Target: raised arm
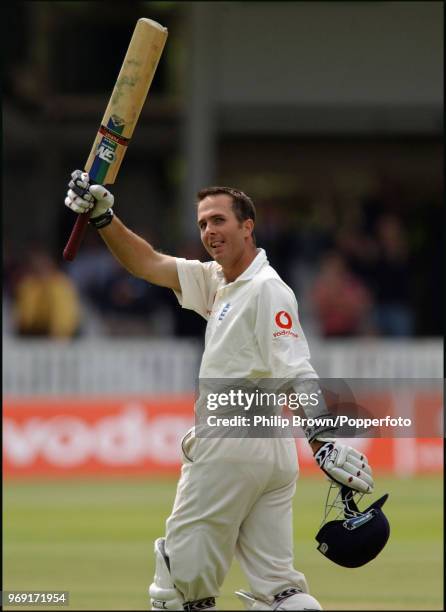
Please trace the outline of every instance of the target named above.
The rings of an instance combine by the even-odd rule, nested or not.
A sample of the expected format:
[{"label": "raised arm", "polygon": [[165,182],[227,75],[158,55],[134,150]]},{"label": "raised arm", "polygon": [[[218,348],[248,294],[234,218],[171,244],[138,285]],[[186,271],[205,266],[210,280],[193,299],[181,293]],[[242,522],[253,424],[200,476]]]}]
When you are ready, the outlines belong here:
[{"label": "raised arm", "polygon": [[90,222],[99,232],[110,251],[123,267],[128,270],[131,274],[154,284],[181,291],[175,258],[158,252],[146,241],[126,227],[113,213],[114,196],[102,185],[90,185],[88,174],[80,171],[74,171],[69,185],[65,205],[79,214],[84,214],[91,211]]},{"label": "raised arm", "polygon": [[110,251],[121,264],[125,268],[134,276],[145,279],[151,283],[180,291],[180,287],[175,258],[158,252],[146,241],[126,227],[115,215],[111,223],[98,231]]}]

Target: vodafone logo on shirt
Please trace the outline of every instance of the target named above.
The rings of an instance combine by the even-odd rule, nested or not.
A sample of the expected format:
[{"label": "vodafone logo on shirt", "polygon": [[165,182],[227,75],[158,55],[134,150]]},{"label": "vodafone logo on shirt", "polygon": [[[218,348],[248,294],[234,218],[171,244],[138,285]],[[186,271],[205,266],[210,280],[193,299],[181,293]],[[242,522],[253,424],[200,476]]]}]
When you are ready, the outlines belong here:
[{"label": "vodafone logo on shirt", "polygon": [[282,311],[277,312],[275,316],[275,324],[282,330],[280,331],[272,333],[274,338],[282,336],[291,336],[296,338],[299,336],[291,330],[293,323],[291,315],[285,310],[280,310]]},{"label": "vodafone logo on shirt", "polygon": [[278,312],[275,316],[275,321],[277,325],[281,328],[286,329],[290,329],[292,326],[292,319],[288,312],[287,312],[283,310]]}]

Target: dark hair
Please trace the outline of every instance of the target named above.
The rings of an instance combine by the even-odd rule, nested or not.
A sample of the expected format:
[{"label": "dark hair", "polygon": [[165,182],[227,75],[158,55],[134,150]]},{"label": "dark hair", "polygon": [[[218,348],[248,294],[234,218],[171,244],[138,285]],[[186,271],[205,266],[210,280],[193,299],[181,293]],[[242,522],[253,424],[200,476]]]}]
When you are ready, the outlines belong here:
[{"label": "dark hair", "polygon": [[[248,195],[241,191],[230,187],[220,186],[214,186],[202,189],[197,194],[198,203],[199,202],[208,196],[219,195],[229,195],[232,199],[232,209],[237,219],[241,223],[248,219],[256,220],[256,210],[253,201]],[[253,229],[252,236],[254,246],[256,243],[255,234]]]}]

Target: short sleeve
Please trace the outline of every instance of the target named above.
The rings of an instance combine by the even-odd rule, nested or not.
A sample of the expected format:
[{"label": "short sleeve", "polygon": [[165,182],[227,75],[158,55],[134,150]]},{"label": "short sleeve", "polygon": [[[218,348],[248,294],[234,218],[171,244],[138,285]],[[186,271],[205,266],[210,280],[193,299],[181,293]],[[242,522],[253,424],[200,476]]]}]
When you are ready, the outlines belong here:
[{"label": "short sleeve", "polygon": [[180,304],[183,308],[193,310],[207,320],[209,317],[209,303],[215,281],[212,266],[212,262],[203,263],[197,260],[189,260],[182,258],[176,258],[177,268],[181,291],[173,290]]},{"label": "short sleeve", "polygon": [[261,357],[272,378],[316,378],[317,374],[309,362],[310,354],[307,342],[298,318],[298,306],[294,295],[290,288],[278,279],[269,279],[260,285],[258,296],[255,331],[256,338]]}]

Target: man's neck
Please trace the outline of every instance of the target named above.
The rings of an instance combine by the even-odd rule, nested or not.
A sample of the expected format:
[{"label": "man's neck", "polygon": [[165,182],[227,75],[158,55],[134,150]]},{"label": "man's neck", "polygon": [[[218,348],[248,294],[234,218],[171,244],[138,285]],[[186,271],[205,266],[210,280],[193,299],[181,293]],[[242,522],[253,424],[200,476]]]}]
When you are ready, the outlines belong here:
[{"label": "man's neck", "polygon": [[226,281],[228,283],[235,281],[251,264],[257,255],[257,249],[254,245],[253,248],[249,250],[244,252],[241,258],[235,262],[229,269],[222,268],[223,273]]}]

